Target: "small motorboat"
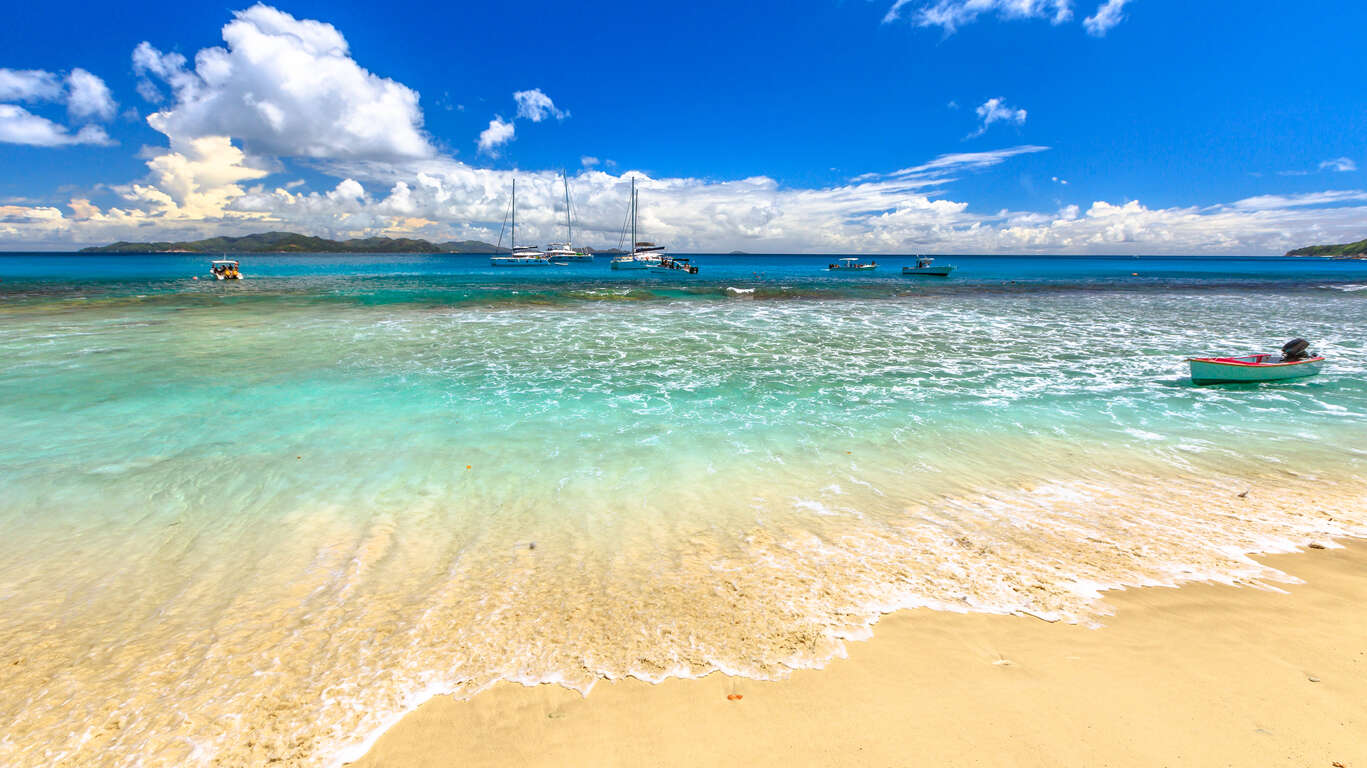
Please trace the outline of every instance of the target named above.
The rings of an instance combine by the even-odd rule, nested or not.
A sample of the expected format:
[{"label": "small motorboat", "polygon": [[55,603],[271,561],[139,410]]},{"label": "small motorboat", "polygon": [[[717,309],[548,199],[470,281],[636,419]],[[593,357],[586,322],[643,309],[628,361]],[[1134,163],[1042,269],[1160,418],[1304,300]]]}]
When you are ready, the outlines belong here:
[{"label": "small motorboat", "polygon": [[828,271],[845,270],[871,270],[877,268],[877,261],[861,262],[858,258],[850,257],[840,259],[838,263],[831,263],[828,267]]},{"label": "small motorboat", "polygon": [[218,280],[236,280],[241,279],[241,274],[239,270],[239,262],[235,260],[215,260],[211,262],[211,274]]},{"label": "small motorboat", "polygon": [[660,262],[652,265],[651,270],[661,272],[682,272],[686,274],[698,274],[698,267],[691,264],[690,258],[684,258],[668,256],[662,256]]},{"label": "small motorboat", "polygon": [[1282,346],[1282,355],[1274,359],[1274,354],[1254,354],[1230,357],[1188,358],[1193,383],[1199,385],[1210,384],[1259,382],[1292,380],[1313,376],[1320,372],[1324,359],[1308,350],[1309,344],[1306,340],[1297,338]]},{"label": "small motorboat", "polygon": [[915,266],[902,266],[902,275],[941,276],[941,277],[948,276],[957,268],[953,265],[949,265],[933,266],[934,259],[927,257],[918,257]]}]

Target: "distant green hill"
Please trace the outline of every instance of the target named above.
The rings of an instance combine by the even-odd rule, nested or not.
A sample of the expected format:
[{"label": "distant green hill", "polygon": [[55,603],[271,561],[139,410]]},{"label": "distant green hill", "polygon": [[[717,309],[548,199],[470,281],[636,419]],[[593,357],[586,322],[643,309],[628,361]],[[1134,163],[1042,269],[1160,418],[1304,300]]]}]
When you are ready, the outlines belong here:
[{"label": "distant green hill", "polygon": [[1320,245],[1303,247],[1287,252],[1286,256],[1327,256],[1345,258],[1367,258],[1367,239],[1358,242],[1338,245]]},{"label": "distant green hill", "polygon": [[468,253],[480,254],[501,252],[495,245],[475,240],[434,243],[419,239],[399,239],[379,237],[338,241],[286,232],[269,232],[238,237],[219,237],[187,242],[117,242],[110,245],[84,248],[83,253],[162,253],[171,252],[208,253]]}]

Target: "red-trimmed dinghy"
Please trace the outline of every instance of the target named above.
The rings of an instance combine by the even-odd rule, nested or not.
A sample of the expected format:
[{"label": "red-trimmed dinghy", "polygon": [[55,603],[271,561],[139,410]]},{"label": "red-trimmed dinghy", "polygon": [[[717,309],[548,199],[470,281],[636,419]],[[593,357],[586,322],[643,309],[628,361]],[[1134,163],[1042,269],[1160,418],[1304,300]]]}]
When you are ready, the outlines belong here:
[{"label": "red-trimmed dinghy", "polygon": [[1234,357],[1188,358],[1193,383],[1198,385],[1226,383],[1261,382],[1290,380],[1314,376],[1320,372],[1324,359],[1308,351],[1309,343],[1302,339],[1295,339],[1283,346],[1281,357],[1274,360],[1272,354],[1256,354]]}]

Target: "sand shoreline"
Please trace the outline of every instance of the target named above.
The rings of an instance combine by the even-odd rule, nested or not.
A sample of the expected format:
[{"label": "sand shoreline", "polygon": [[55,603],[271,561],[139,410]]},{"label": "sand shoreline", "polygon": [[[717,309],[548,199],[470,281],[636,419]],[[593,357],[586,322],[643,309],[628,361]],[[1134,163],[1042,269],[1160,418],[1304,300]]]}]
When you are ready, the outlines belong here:
[{"label": "sand shoreline", "polygon": [[1102,629],[1047,623],[1028,617],[908,610],[884,617],[870,641],[849,644],[849,657],[775,683],[714,675],[653,685],[634,680],[599,683],[588,698],[560,686],[501,684],[464,702],[445,695],[429,700],[383,734],[354,766],[517,765],[1011,765],[1015,766],[1126,765],[1367,765],[1367,542],[1346,547],[1256,558],[1305,582],[1272,590],[1194,583],[1177,588],[1142,588],[1107,593],[1115,612]]}]

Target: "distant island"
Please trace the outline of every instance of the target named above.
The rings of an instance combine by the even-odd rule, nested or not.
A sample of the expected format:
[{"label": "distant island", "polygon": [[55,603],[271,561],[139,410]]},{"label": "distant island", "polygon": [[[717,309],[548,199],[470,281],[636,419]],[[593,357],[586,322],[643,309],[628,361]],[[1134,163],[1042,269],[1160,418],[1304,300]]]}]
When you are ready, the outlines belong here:
[{"label": "distant island", "polygon": [[[206,253],[392,253],[495,254],[507,250],[483,241],[471,240],[436,243],[421,239],[377,237],[339,241],[287,232],[267,232],[237,237],[217,237],[194,241],[176,242],[117,242],[112,244],[81,249],[81,253]],[[591,253],[623,253],[617,249],[587,249]]]},{"label": "distant island", "polygon": [[1323,245],[1309,246],[1287,251],[1286,256],[1305,256],[1330,257],[1348,259],[1367,259],[1367,238],[1358,242],[1336,245]]}]

